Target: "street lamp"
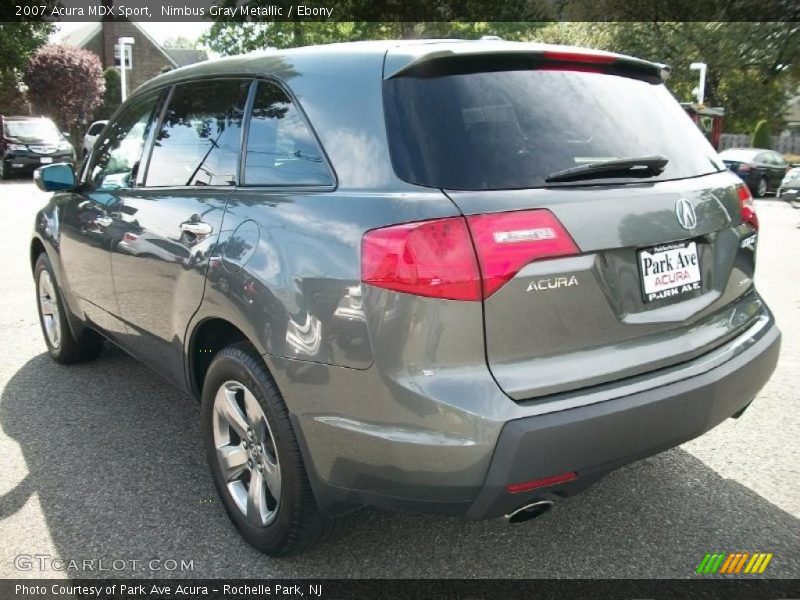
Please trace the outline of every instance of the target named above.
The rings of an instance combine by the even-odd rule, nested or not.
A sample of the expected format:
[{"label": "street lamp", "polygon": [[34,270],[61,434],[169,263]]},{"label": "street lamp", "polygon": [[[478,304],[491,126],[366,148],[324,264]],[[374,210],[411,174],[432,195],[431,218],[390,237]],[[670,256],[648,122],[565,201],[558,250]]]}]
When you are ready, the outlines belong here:
[{"label": "street lamp", "polygon": [[692,93],[696,96],[698,103],[702,105],[704,101],[704,96],[706,75],[707,67],[707,63],[696,62],[698,63],[691,63],[690,68],[692,70],[698,70],[700,79],[699,86],[693,89]]},{"label": "street lamp", "polygon": [[[120,57],[121,94],[121,99],[123,103],[127,97],[126,68],[126,52],[129,45],[135,44],[135,39],[132,37],[118,37],[118,42]],[[131,57],[132,55],[132,48],[131,50]]]}]

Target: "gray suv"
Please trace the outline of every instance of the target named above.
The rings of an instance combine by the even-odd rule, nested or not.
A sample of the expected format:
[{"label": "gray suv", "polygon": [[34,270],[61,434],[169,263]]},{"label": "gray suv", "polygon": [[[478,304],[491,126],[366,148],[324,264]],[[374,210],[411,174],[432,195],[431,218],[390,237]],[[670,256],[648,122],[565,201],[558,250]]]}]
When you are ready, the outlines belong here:
[{"label": "gray suv", "polygon": [[42,167],[35,177],[40,188],[56,192],[37,218],[30,253],[44,338],[53,359],[67,364],[93,358],[108,338],[201,401],[204,444],[213,477],[229,516],[247,541],[272,556],[301,551],[331,534],[339,515],[366,505],[479,519],[505,516],[514,523],[531,519],[619,466],[671,448],[743,413],[775,368],[781,339],[772,315],[753,285],[758,229],[752,198],[740,179],[730,172],[663,85],[668,67],[624,56],[574,48],[489,41],[380,41],[270,52],[203,63],[165,73],[139,88],[113,117],[76,173],[69,164]]}]

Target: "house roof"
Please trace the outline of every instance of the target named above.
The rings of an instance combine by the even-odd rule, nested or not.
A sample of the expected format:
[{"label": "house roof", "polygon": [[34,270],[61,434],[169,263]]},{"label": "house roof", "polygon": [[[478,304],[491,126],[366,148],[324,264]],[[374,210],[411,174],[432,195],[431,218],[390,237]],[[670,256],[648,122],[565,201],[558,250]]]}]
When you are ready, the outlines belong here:
[{"label": "house roof", "polygon": [[208,56],[206,52],[207,51],[187,48],[176,48],[164,47],[165,52],[169,54],[178,67],[184,66],[207,60]]},{"label": "house roof", "polygon": [[[201,50],[177,48],[165,48],[153,38],[140,25],[133,21],[129,21],[139,33],[162,53],[172,66],[177,67],[185,66],[206,60],[208,57],[206,52]],[[101,22],[94,22],[79,28],[61,38],[60,43],[63,45],[82,48],[100,31],[102,26]]]},{"label": "house roof", "polygon": [[98,22],[93,22],[83,26],[71,32],[60,39],[60,44],[67,46],[82,48],[89,42],[91,38],[101,30],[101,24]]}]

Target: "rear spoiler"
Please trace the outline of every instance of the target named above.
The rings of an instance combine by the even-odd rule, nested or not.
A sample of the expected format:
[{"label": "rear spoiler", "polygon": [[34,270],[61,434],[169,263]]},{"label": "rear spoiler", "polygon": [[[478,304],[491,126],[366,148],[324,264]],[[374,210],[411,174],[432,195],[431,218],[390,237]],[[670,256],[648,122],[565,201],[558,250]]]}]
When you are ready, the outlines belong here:
[{"label": "rear spoiler", "polygon": [[465,42],[461,44],[447,44],[447,48],[437,48],[437,44],[421,46],[422,51],[411,54],[402,51],[395,54],[390,49],[384,68],[384,80],[404,76],[431,77],[441,75],[484,70],[561,69],[569,70],[596,71],[644,79],[654,83],[666,82],[672,69],[667,65],[618,54],[579,48],[509,43]]}]

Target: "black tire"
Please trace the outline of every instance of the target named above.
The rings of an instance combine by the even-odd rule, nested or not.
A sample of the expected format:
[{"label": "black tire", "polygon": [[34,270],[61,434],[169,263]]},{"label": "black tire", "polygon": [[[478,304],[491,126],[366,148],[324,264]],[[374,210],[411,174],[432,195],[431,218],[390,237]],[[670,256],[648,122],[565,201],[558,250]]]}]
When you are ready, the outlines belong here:
[{"label": "black tire", "polygon": [[[34,274],[37,302],[37,310],[44,339],[50,356],[57,362],[63,364],[71,364],[89,361],[97,357],[103,348],[103,337],[91,330],[85,328],[79,340],[75,338],[68,324],[67,309],[65,305],[53,271],[52,266],[46,253],[41,253],[35,264]],[[50,300],[56,309],[58,318],[53,321],[58,338],[56,343],[50,338],[45,322],[46,317],[43,312],[43,304],[41,298],[41,280],[46,272],[50,280],[52,296]]]},{"label": "black tire", "polygon": [[758,185],[757,185],[753,195],[757,198],[761,198],[765,196],[769,190],[768,182],[766,177],[762,177],[759,181]]},{"label": "black tire", "polygon": [[[208,461],[216,487],[228,515],[244,539],[255,548],[270,556],[285,556],[302,552],[328,539],[336,529],[339,520],[328,517],[320,512],[313,496],[304,464],[288,412],[278,388],[266,368],[261,358],[248,343],[239,343],[227,347],[215,355],[208,369],[203,388],[201,408],[203,439]],[[223,476],[217,455],[214,434],[214,422],[215,398],[225,383],[234,381],[243,385],[253,394],[266,418],[278,459],[281,479],[281,490],[273,518],[267,525],[259,526],[253,524],[236,504]]]},{"label": "black tire", "polygon": [[6,180],[10,178],[10,174],[9,170],[6,165],[5,160],[4,161],[1,157],[0,160],[0,180]]}]

